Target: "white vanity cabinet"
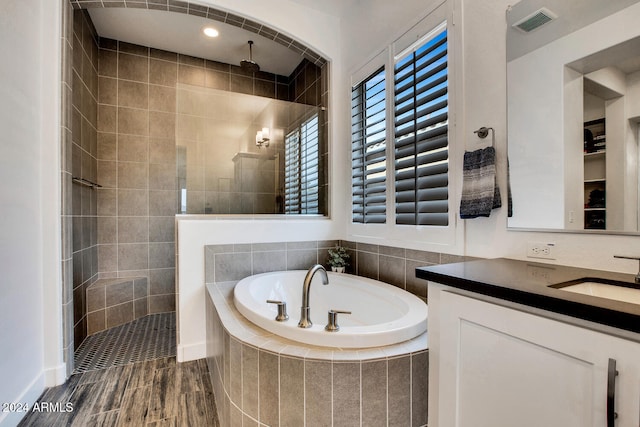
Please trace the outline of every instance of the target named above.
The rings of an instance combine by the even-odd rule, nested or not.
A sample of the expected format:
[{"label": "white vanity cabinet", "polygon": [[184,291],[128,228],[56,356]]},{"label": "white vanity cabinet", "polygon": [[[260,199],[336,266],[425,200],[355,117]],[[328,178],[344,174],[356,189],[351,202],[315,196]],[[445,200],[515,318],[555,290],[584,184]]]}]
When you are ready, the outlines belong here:
[{"label": "white vanity cabinet", "polygon": [[[496,303],[461,295],[457,290],[429,282],[429,345],[430,349],[429,396],[429,427],[638,427],[640,423],[640,344],[635,342],[570,324]],[[617,417],[611,425],[607,420],[608,392],[612,393],[614,407]],[[610,360],[615,361],[619,375],[608,375]],[[615,383],[607,385],[611,378]]]}]

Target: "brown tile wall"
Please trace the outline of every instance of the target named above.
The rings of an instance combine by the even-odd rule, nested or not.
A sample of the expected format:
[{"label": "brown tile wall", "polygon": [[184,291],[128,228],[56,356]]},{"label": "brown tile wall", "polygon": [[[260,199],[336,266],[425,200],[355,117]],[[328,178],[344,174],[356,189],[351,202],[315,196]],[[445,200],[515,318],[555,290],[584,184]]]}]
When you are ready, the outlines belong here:
[{"label": "brown tile wall", "polygon": [[409,292],[421,298],[426,302],[427,298],[427,284],[425,280],[416,278],[415,271],[416,267],[470,261],[476,258],[441,253],[362,243],[358,243],[350,241],[340,241],[341,245],[345,247],[350,255],[349,264],[346,268],[346,272],[392,284]]},{"label": "brown tile wall", "polygon": [[[64,136],[71,137],[71,176],[97,182],[98,70],[98,49],[96,33],[86,11],[75,10],[73,14],[73,32],[71,70],[72,106],[70,114],[71,133]],[[74,183],[71,190],[72,264],[73,301],[74,347],[77,348],[87,335],[86,308],[86,288],[98,278],[97,213],[97,190]],[[69,145],[65,140],[65,148]]]},{"label": "brown tile wall", "polygon": [[427,296],[427,281],[415,277],[415,268],[424,266],[473,260],[473,258],[426,251],[345,241],[332,240],[324,241],[288,242],[246,244],[205,245],[205,284],[238,281],[248,276],[265,272],[306,269],[317,263],[323,264],[328,270],[328,249],[339,243],[346,248],[350,256],[349,263],[346,269],[347,273],[379,280],[401,288],[419,297],[426,302]]},{"label": "brown tile wall", "polygon": [[107,39],[101,39],[99,53],[98,151],[97,174],[102,188],[98,194],[97,212],[99,273],[101,278],[126,277],[148,277],[149,292],[148,313],[175,311],[175,277],[174,216],[177,211],[175,136],[175,86],[180,77],[188,74],[176,54]]},{"label": "brown tile wall", "polygon": [[[176,201],[175,188],[167,170],[175,171],[175,151],[172,147],[171,120],[163,120],[174,107],[176,80],[208,87],[319,105],[327,105],[327,62],[296,42],[292,45],[308,58],[290,77],[284,77],[262,72],[250,76],[238,67],[103,39],[99,42],[87,12],[78,8],[103,6],[97,3],[63,2],[61,137],[62,205],[62,253],[64,356],[70,373],[73,369],[73,352],[87,335],[86,288],[100,277],[149,275],[150,289],[149,311],[156,312],[175,309],[174,259],[173,248]],[[104,185],[103,191],[72,184],[72,177],[80,177]],[[219,16],[212,9],[210,18],[225,21],[232,15]],[[321,149],[326,166],[327,147]],[[321,122],[326,130],[326,114]],[[326,191],[321,195],[326,203]],[[275,33],[272,37],[284,37]]]},{"label": "brown tile wall", "polygon": [[[99,90],[97,147],[97,179],[104,188],[99,191],[97,204],[98,250],[100,278],[136,276],[149,276],[149,313],[175,310],[175,285],[174,216],[178,211],[176,168],[176,83],[182,83],[284,100],[289,100],[292,96],[319,105],[322,98],[321,69],[309,62],[303,61],[291,78],[263,72],[249,73],[234,65],[220,63],[109,39],[100,39],[98,84]],[[326,163],[327,151],[325,143],[323,158]]]},{"label": "brown tile wall", "polygon": [[87,322],[89,335],[126,323],[148,315],[148,277],[128,278],[99,279],[87,289]]}]

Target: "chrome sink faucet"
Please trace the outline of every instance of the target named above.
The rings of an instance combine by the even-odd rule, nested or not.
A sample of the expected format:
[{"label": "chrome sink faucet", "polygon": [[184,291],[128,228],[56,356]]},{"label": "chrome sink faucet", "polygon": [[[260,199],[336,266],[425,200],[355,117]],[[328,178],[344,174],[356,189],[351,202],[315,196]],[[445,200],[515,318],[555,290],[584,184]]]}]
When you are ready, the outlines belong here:
[{"label": "chrome sink faucet", "polygon": [[301,316],[297,327],[304,328],[310,328],[312,324],[310,317],[309,294],[312,280],[315,273],[320,272],[323,285],[328,285],[329,282],[327,273],[324,267],[318,263],[308,270],[304,279],[303,286]]},{"label": "chrome sink faucet", "polygon": [[[631,260],[635,260],[640,261],[640,257],[629,256],[619,255],[614,255],[614,258],[627,259]],[[640,268],[639,266],[639,270],[635,277],[635,283],[640,284]]]}]

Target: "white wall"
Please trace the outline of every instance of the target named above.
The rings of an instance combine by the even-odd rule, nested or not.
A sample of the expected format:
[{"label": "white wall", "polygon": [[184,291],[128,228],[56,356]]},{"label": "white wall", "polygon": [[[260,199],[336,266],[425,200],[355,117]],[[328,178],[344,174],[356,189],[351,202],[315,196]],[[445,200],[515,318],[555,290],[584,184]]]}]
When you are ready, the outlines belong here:
[{"label": "white wall", "polygon": [[[59,127],[59,71],[60,18],[58,1],[44,0],[4,0],[0,17],[0,54],[4,64],[0,69],[0,194],[3,205],[0,226],[0,270],[2,274],[2,296],[0,300],[0,379],[0,402],[34,402],[46,385],[52,385],[64,378],[64,366],[62,362],[60,253]],[[0,425],[15,425],[24,414],[1,412]]]}]

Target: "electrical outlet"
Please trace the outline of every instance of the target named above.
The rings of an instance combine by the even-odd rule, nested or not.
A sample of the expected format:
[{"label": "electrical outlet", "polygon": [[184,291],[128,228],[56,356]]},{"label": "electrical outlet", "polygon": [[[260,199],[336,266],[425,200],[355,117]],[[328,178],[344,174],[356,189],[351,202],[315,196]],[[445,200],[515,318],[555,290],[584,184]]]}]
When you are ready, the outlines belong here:
[{"label": "electrical outlet", "polygon": [[527,257],[531,258],[550,259],[555,259],[555,243],[548,243],[528,242],[527,247]]}]

